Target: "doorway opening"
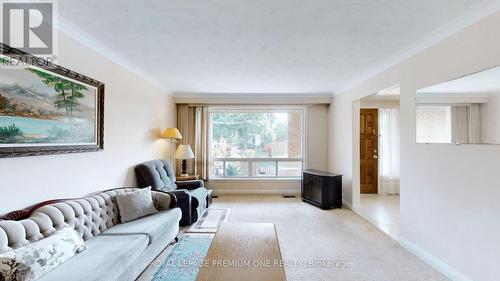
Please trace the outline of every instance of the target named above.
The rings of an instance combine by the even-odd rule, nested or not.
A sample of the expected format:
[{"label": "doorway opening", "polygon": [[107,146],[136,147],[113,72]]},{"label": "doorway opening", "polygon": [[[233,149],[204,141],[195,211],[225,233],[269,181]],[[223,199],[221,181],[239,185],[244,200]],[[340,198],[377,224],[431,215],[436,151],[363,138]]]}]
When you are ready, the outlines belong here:
[{"label": "doorway opening", "polygon": [[400,90],[398,86],[381,91],[376,94],[364,98],[359,101],[359,189],[357,189],[358,205],[355,209],[362,216],[394,239],[399,240],[400,210],[400,190],[399,186],[400,170],[400,125],[399,115],[400,105],[399,96]]}]

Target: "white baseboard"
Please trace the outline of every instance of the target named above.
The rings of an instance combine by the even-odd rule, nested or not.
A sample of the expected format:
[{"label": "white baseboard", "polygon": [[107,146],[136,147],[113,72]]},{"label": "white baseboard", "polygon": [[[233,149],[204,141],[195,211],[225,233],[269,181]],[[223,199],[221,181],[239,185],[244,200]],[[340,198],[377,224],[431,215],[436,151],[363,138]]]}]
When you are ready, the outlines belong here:
[{"label": "white baseboard", "polygon": [[300,195],[300,190],[294,189],[214,189],[215,196],[216,195]]},{"label": "white baseboard", "polygon": [[342,200],[343,207],[347,208],[348,209],[353,210],[352,204],[345,200]]},{"label": "white baseboard", "polygon": [[454,281],[472,281],[470,279],[457,270],[418,246],[404,238],[400,236],[399,241],[400,245],[421,259],[444,275],[448,278]]}]

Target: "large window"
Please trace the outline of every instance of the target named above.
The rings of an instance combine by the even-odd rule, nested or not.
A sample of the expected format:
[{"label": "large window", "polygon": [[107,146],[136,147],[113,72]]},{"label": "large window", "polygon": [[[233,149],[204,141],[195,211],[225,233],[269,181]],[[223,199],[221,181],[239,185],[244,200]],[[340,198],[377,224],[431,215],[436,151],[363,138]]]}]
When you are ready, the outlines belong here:
[{"label": "large window", "polygon": [[210,169],[212,178],[299,178],[301,174],[303,159],[302,145],[303,133],[302,110],[211,110],[210,115],[210,128],[211,132],[210,139]]}]

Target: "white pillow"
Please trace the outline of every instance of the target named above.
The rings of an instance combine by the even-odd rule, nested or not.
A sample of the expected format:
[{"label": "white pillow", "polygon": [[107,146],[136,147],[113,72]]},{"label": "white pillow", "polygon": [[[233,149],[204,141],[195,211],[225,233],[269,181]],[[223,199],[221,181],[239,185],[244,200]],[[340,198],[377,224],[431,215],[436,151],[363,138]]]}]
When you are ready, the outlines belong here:
[{"label": "white pillow", "polygon": [[85,249],[84,242],[80,235],[71,227],[66,227],[48,237],[22,247],[15,250],[0,254],[0,280],[11,281],[26,281],[38,279],[43,275],[55,268],[84,249]]},{"label": "white pillow", "polygon": [[147,187],[133,192],[120,194],[116,195],[116,201],[118,206],[120,217],[121,222],[124,223],[158,212],[154,205],[152,198],[151,191],[151,187]]}]

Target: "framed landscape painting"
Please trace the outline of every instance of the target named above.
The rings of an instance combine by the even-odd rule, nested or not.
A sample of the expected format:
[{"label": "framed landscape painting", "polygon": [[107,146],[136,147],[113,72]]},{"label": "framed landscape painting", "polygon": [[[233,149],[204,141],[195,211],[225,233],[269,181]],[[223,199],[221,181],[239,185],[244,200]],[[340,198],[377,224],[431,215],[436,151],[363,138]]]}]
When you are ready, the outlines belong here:
[{"label": "framed landscape painting", "polygon": [[103,149],[104,84],[98,81],[46,61],[0,43],[0,157],[12,157],[95,151]]}]

